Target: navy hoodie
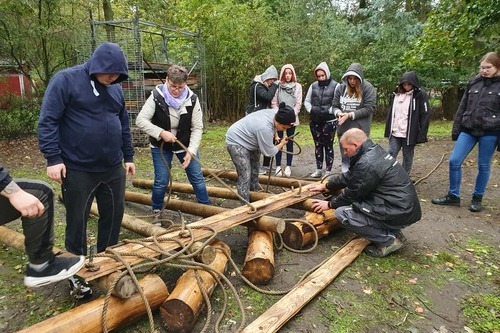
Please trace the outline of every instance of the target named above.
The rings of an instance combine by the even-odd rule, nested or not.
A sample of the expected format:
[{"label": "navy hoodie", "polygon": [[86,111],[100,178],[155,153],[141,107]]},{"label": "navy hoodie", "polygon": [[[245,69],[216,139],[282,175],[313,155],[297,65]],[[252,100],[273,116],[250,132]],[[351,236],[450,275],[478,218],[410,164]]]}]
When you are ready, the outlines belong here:
[{"label": "navy hoodie", "polygon": [[[103,43],[94,52],[90,59],[85,63],[58,72],[51,80],[44,95],[38,127],[38,136],[39,146],[47,161],[48,166],[64,163],[68,169],[90,172],[102,172],[110,170],[118,166],[123,162],[133,162],[134,149],[133,148],[128,116],[122,89],[119,83],[128,78],[127,62],[124,53],[116,43]],[[119,74],[119,78],[107,86],[98,82],[95,74]]]}]

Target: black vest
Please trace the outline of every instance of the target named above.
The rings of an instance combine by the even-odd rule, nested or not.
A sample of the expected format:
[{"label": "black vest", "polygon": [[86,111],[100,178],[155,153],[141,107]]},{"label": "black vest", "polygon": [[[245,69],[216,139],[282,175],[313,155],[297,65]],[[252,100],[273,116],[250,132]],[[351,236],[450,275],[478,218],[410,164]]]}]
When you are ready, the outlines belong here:
[{"label": "black vest", "polygon": [[[165,101],[163,96],[155,89],[152,91],[155,104],[155,112],[151,120],[153,124],[162,128],[168,131],[172,130],[171,128],[169,108]],[[193,93],[191,97],[191,106],[186,106],[187,113],[180,115],[179,121],[179,125],[177,130],[176,137],[184,146],[188,147],[190,142],[192,116],[193,110],[197,99],[197,95]],[[163,146],[165,150],[171,151],[184,150],[178,143],[164,142]],[[163,140],[158,140],[150,135],[150,143],[155,146],[160,147]]]},{"label": "black vest", "polygon": [[318,123],[323,123],[330,120],[335,119],[335,114],[329,114],[329,110],[332,106],[334,95],[337,84],[334,80],[330,80],[332,81],[326,86],[320,86],[317,81],[312,84],[311,99],[311,107],[310,118],[313,122]]}]

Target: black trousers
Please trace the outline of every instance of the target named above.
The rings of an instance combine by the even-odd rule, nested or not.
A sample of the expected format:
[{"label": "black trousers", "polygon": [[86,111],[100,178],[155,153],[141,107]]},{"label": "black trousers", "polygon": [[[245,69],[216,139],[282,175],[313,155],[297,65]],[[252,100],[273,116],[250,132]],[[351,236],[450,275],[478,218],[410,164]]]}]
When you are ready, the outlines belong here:
[{"label": "black trousers", "polygon": [[124,212],[125,188],[125,169],[121,166],[108,171],[96,173],[72,170],[67,170],[66,177],[63,182],[62,188],[63,198],[66,208],[66,230],[65,245],[67,250],[72,253],[78,255],[87,255],[87,222],[91,205],[95,197],[97,203],[99,214],[97,236],[97,252],[103,252],[107,247],[118,243],[121,224]]},{"label": "black trousers", "polygon": [[[20,188],[38,198],[44,206],[44,213],[39,217],[32,218],[22,217],[22,225],[25,238],[25,249],[29,259],[30,263],[37,264],[41,264],[49,260],[53,256],[52,252],[54,241],[53,219],[54,213],[54,208],[53,203],[54,196],[51,186],[44,182],[24,179],[16,179],[15,181]],[[14,208],[6,197],[0,195],[0,226],[17,219],[21,217],[21,213]]]}]

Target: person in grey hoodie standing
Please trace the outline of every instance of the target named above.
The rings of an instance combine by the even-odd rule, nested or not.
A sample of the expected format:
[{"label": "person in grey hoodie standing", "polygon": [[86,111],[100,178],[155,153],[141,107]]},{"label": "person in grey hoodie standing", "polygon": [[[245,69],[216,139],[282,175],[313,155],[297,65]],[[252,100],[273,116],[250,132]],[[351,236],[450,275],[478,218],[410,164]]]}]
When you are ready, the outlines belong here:
[{"label": "person in grey hoodie standing", "polygon": [[317,81],[311,84],[305,98],[304,105],[307,112],[310,113],[310,129],[315,145],[316,170],[311,175],[312,178],[321,178],[323,175],[323,161],[325,162],[326,170],[325,175],[330,174],[333,165],[334,155],[333,143],[336,130],[336,119],[332,107],[332,102],[338,83],[330,77],[330,71],[326,62],[322,62],[316,68],[314,72]]},{"label": "person in grey hoodie standing", "polygon": [[427,142],[427,135],[430,119],[428,96],[426,92],[420,87],[420,83],[417,76],[412,70],[404,73],[401,77],[399,84],[394,92],[392,104],[390,103],[391,107],[388,111],[385,129],[385,137],[389,138],[388,147],[388,153],[396,159],[400,150],[403,150],[403,167],[409,175],[412,168],[415,145],[421,143]]},{"label": "person in grey hoodie standing", "polygon": [[[258,110],[267,109],[271,109],[271,102],[275,95],[278,88],[278,73],[275,66],[271,65],[261,74],[255,76],[249,90],[249,103],[244,114],[247,115]],[[264,156],[262,169],[261,167],[258,173],[263,174],[271,170],[270,162],[271,158]]]},{"label": "person in grey hoodie standing", "polygon": [[[333,100],[333,110],[335,115],[338,119],[337,133],[339,138],[349,129],[354,128],[358,128],[362,130],[369,136],[370,132],[373,114],[376,104],[376,90],[371,83],[364,79],[361,63],[352,63],[342,77],[342,83],[335,93]],[[342,157],[342,172],[346,172],[349,168],[349,158],[345,153],[341,143],[340,144],[340,150]]]},{"label": "person in grey hoodie standing", "polygon": [[[128,78],[127,60],[122,50],[118,44],[107,42],[97,47],[89,60],[83,64],[60,71],[50,81],[43,99],[38,126],[38,136],[39,146],[47,161],[47,176],[62,185],[62,194],[66,210],[66,229],[65,246],[68,251],[77,255],[87,255],[87,221],[92,202],[95,196],[99,212],[97,243],[97,252],[103,252],[107,247],[117,244],[124,210],[126,174],[135,174],[135,166],[133,162],[134,151],[123,91],[119,83]],[[93,291],[81,281],[70,277],[70,287],[75,298],[85,298]]]}]

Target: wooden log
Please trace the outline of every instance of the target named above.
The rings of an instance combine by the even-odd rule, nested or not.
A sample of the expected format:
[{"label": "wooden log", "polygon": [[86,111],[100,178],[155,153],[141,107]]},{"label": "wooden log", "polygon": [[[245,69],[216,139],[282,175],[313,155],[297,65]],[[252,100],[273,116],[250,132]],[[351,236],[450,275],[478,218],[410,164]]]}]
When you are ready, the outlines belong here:
[{"label": "wooden log", "polygon": [[[160,315],[168,332],[191,332],[197,318],[204,306],[204,299],[199,285],[195,276],[195,270],[189,269],[179,278],[174,289],[170,295],[160,308]],[[202,286],[209,296],[217,285],[217,282],[210,273],[202,270],[197,271],[202,282]],[[217,249],[215,259],[209,266],[215,270],[222,273],[224,272],[228,259],[222,250]],[[221,241],[216,239],[210,244],[215,248],[224,248],[230,254],[230,248]]]},{"label": "wooden log", "polygon": [[[209,187],[208,185],[207,190],[209,196],[213,197],[236,200],[240,200],[239,199],[236,192],[226,188],[220,187]],[[186,183],[172,182],[171,188],[173,192],[182,193],[194,194],[194,190],[192,186]],[[305,201],[294,204],[289,207],[291,208],[300,209],[309,211],[313,211],[312,206],[314,200],[310,199],[306,199]],[[148,179],[133,179],[132,184],[137,187],[148,189],[152,189],[153,181]],[[273,195],[273,193],[259,192],[250,191],[250,201],[252,202],[264,199]]]},{"label": "wooden log", "polygon": [[202,242],[197,241],[192,244],[188,250],[189,253],[192,254],[197,252],[199,253],[195,256],[195,260],[199,262],[203,263],[207,265],[211,264],[215,259],[216,257],[216,252],[214,247],[210,245],[206,245]]},{"label": "wooden log", "polygon": [[[143,236],[151,236],[159,232],[164,232],[166,229],[162,227],[149,223],[141,219],[132,216],[124,213],[122,220],[122,227],[134,232]],[[90,210],[90,213],[97,216],[99,215],[97,205],[93,203]]]},{"label": "wooden log", "polygon": [[247,251],[244,266],[241,272],[248,280],[257,285],[264,285],[269,283],[274,276],[274,259],[273,238],[270,232],[254,230],[250,232]]},{"label": "wooden log", "polygon": [[[0,243],[5,244],[5,245],[23,252],[25,252],[25,244],[24,246],[25,239],[24,235],[16,231],[0,225]],[[53,253],[59,253],[64,251],[54,246],[53,249]]]},{"label": "wooden log", "polygon": [[[74,308],[23,330],[17,333],[64,333],[71,332],[86,333],[103,332],[101,321],[104,301],[104,297],[97,299]],[[106,319],[108,329],[112,330],[116,328],[130,323],[140,318],[146,314],[146,308],[140,295],[137,293],[130,298],[126,300],[111,296],[109,300]],[[152,310],[157,309],[168,297],[168,288],[158,275],[148,274],[138,281],[145,295]]]},{"label": "wooden log", "polygon": [[[265,175],[259,175],[259,182],[260,184],[277,186],[291,188],[297,188],[297,179],[281,177],[277,177]],[[206,177],[214,174],[218,176],[219,178],[223,178],[231,180],[237,180],[237,175],[236,171],[229,171],[225,170],[223,171],[215,169],[206,168],[202,168],[203,175]],[[315,182],[304,180],[299,180],[302,186],[314,183]]]},{"label": "wooden log", "polygon": [[[130,275],[123,275],[115,285],[111,294],[122,299],[127,299],[133,296],[137,292],[136,287]],[[106,293],[119,275],[119,271],[95,280],[93,281],[93,285],[97,286],[101,290]]]},{"label": "wooden log", "polygon": [[[285,230],[282,235],[283,242],[289,247],[295,249],[301,249],[307,245],[311,244],[315,241],[315,236],[314,232],[310,226],[302,222],[292,222],[287,224]],[[323,238],[336,229],[340,228],[340,224],[335,217],[333,208],[321,214],[310,212],[305,212],[305,219],[314,226],[318,235],[318,239]]]},{"label": "wooden log", "polygon": [[[183,201],[174,199],[170,199],[166,207],[168,209],[174,211],[179,211],[203,217],[208,217],[230,211],[230,209],[191,202]],[[284,231],[286,222],[282,219],[267,216],[263,216],[242,225],[249,227],[255,228],[260,230],[264,230],[281,233]],[[126,191],[125,200],[146,205],[152,205],[151,195],[134,192]]]},{"label": "wooden log", "polygon": [[281,299],[246,327],[241,333],[253,333],[276,332],[303,307],[327,286],[328,286],[341,271],[355,260],[369,243],[368,239],[358,238],[352,240],[345,246],[332,256],[316,270]]},{"label": "wooden log", "polygon": [[[308,185],[300,192],[297,190],[284,192],[262,200],[252,203],[255,210],[250,212],[248,206],[243,206],[211,216],[202,220],[189,224],[193,227],[207,227],[192,229],[192,240],[197,241],[212,236],[213,232],[207,228],[210,228],[216,232],[221,232],[279,210],[306,199],[314,196],[318,193],[308,191]],[[98,271],[88,271],[85,269],[80,270],[77,274],[86,280],[89,281],[108,275],[123,267],[123,264],[111,258],[103,257],[96,257],[93,262],[101,267]],[[124,253],[134,253],[141,256],[149,256],[158,257],[159,253],[140,244],[127,243],[115,246],[114,250]],[[167,251],[176,249],[180,246],[185,245],[191,241],[191,239],[182,237],[178,231],[171,231],[163,236],[177,239],[174,241],[166,240],[161,242],[161,246]],[[145,260],[138,256],[129,255],[124,257],[130,265],[134,265]]]}]

